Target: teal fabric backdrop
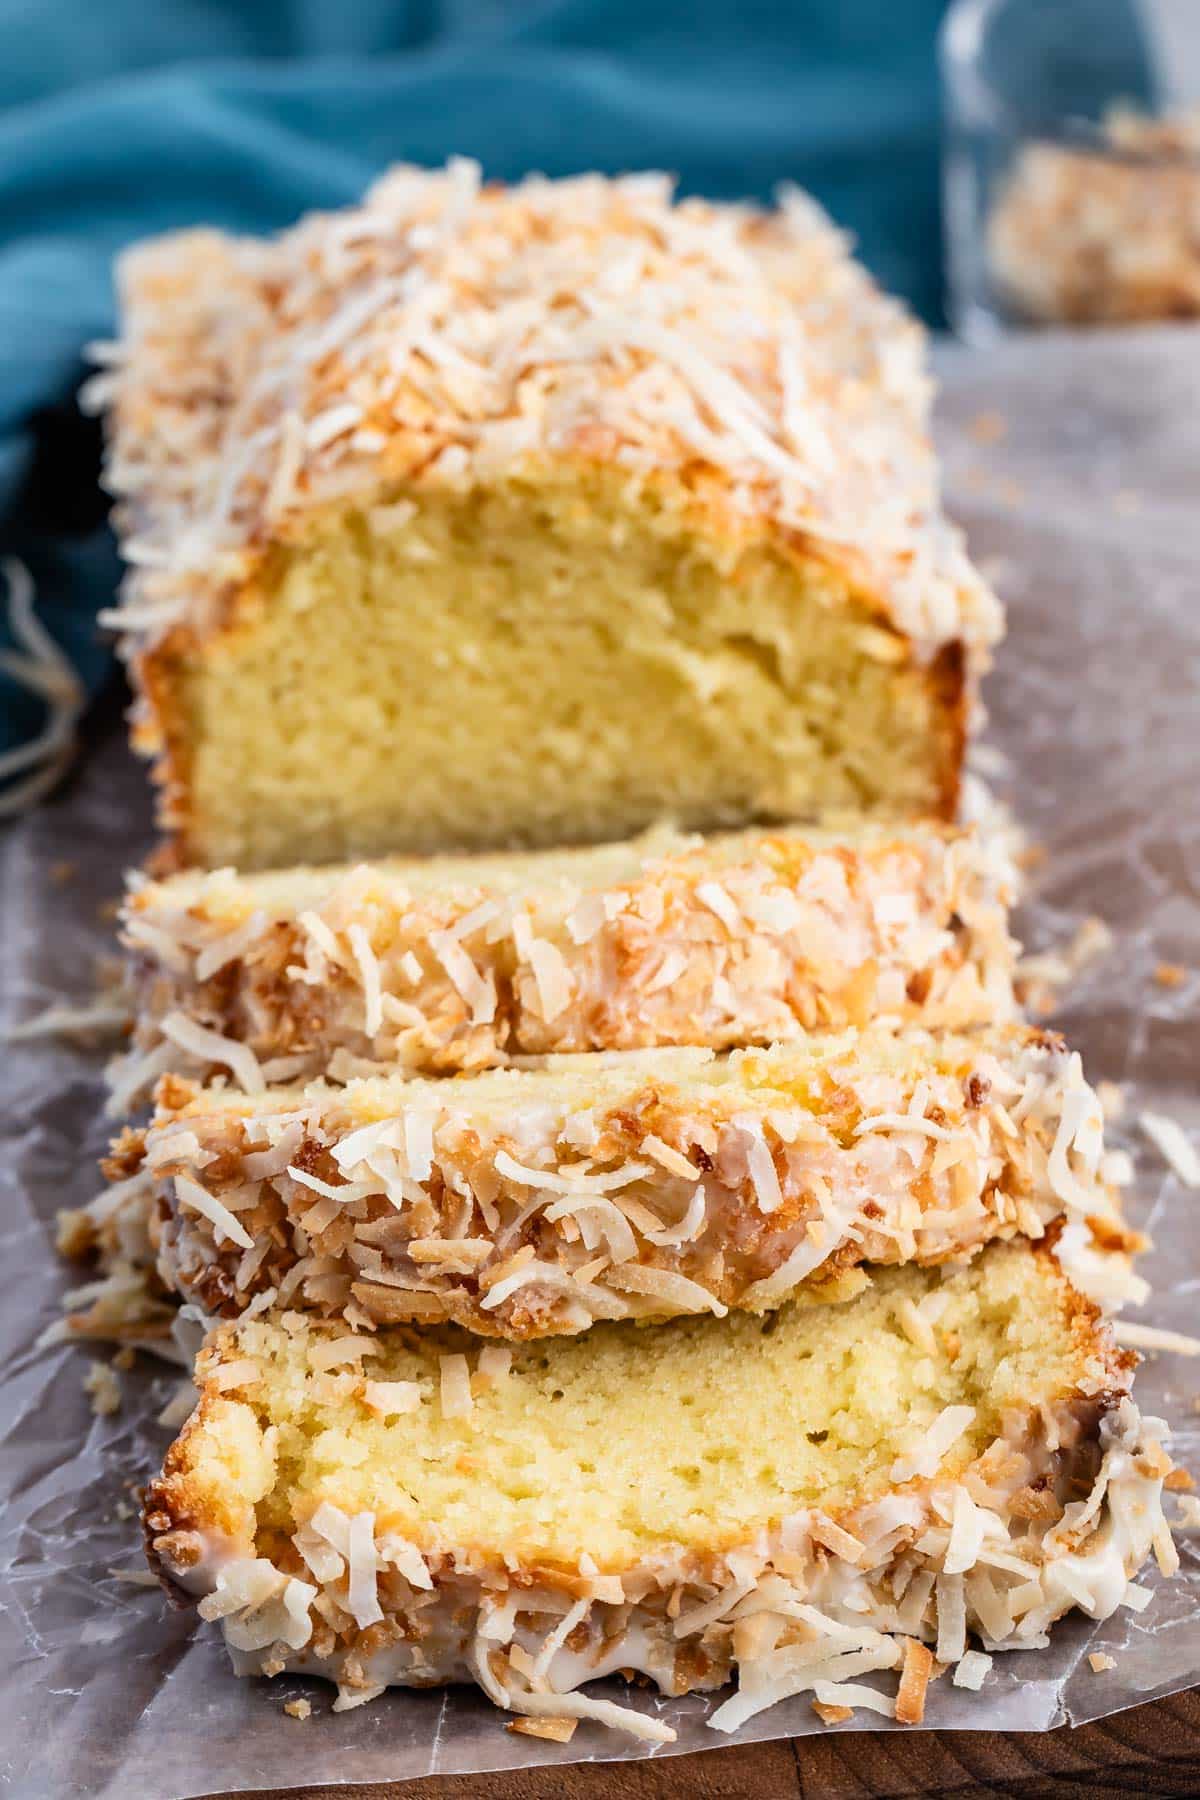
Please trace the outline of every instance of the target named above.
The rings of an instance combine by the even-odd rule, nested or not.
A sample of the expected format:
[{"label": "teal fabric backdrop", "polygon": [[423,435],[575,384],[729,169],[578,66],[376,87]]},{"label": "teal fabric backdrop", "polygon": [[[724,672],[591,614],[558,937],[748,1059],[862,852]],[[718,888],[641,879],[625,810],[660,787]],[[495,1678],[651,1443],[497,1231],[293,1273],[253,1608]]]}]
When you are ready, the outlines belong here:
[{"label": "teal fabric backdrop", "polygon": [[[453,151],[477,156],[492,177],[654,166],[678,171],[684,189],[722,197],[765,196],[784,177],[808,186],[853,234],[878,277],[934,323],[939,319],[938,105],[934,47],[942,0],[378,0],[0,0],[0,488],[0,541],[27,561],[37,581],[39,610],[95,692],[112,666],[93,616],[110,598],[118,571],[96,484],[97,430],[70,409],[84,343],[113,329],[110,270],[113,253],[136,236],[202,220],[245,231],[279,228],[305,209],[351,200],[379,168],[399,158],[436,163]],[[41,719],[38,704],[0,686],[0,746],[28,735]]]}]

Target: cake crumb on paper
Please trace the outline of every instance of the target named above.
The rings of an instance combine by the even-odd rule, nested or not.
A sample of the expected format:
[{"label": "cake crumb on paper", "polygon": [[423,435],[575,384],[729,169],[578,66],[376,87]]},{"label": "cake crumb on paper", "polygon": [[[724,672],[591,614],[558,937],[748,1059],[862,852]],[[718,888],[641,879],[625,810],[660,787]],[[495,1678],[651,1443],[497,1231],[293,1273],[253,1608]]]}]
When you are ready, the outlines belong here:
[{"label": "cake crumb on paper", "polygon": [[1088,1660],[1091,1669],[1096,1673],[1106,1672],[1116,1667],[1116,1659],[1110,1655],[1100,1652],[1094,1652],[1089,1655]]},{"label": "cake crumb on paper", "polygon": [[312,1704],[306,1697],[299,1697],[284,1703],[283,1711],[292,1718],[303,1720],[308,1719],[312,1713]]}]

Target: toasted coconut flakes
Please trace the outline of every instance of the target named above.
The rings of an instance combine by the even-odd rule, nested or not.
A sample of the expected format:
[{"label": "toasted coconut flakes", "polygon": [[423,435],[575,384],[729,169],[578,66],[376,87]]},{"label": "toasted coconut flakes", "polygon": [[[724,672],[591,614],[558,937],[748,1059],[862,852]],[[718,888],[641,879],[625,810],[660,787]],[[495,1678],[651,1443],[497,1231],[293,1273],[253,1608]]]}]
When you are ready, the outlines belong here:
[{"label": "toasted coconut flakes", "polygon": [[858,1708],[874,1711],[888,1717],[896,1717],[896,1703],[891,1697],[863,1685],[842,1681],[817,1681],[812,1688],[816,1699],[825,1705],[836,1706],[848,1705],[851,1709]]},{"label": "toasted coconut flakes", "polygon": [[495,1345],[487,1345],[479,1353],[475,1377],[486,1384],[491,1385],[507,1377],[511,1370],[513,1354],[510,1348]]},{"label": "toasted coconut flakes", "polygon": [[406,950],[400,960],[400,969],[412,985],[417,986],[423,979],[423,972],[421,964],[418,958],[412,950]]},{"label": "toasted coconut flakes", "polygon": [[152,1571],[144,1567],[124,1569],[117,1567],[111,1567],[106,1570],[106,1574],[113,1579],[132,1586],[156,1588],[161,1586],[158,1576]]},{"label": "toasted coconut flakes", "polygon": [[374,1537],[374,1516],[370,1511],[353,1515],[349,1524],[347,1557],[348,1579],[347,1608],[361,1630],[381,1621],[384,1616],[378,1600],[376,1573],[377,1565]]},{"label": "toasted coconut flakes", "polygon": [[507,1723],[506,1728],[509,1732],[544,1740],[565,1743],[571,1741],[579,1722],[577,1718],[517,1717]]},{"label": "toasted coconut flakes", "polygon": [[1088,1662],[1093,1672],[1098,1673],[1105,1672],[1113,1669],[1117,1666],[1116,1659],[1107,1653],[1099,1652],[1093,1652],[1088,1655]]},{"label": "toasted coconut flakes", "polygon": [[422,1183],[428,1181],[433,1169],[435,1115],[431,1111],[411,1110],[404,1113],[404,1128],[405,1150],[409,1176],[412,1180]]},{"label": "toasted coconut flakes", "polygon": [[959,1660],[954,1669],[952,1680],[954,1685],[974,1691],[979,1691],[992,1667],[993,1658],[981,1652],[972,1650],[966,1652]]},{"label": "toasted coconut flakes", "polygon": [[242,1089],[250,1095],[264,1092],[265,1084],[257,1058],[247,1044],[237,1042],[203,1026],[177,1009],[166,1014],[160,1022],[159,1030],[181,1049],[205,1063],[212,1062],[227,1067]]},{"label": "toasted coconut flakes", "polygon": [[347,1333],[331,1339],[319,1340],[309,1345],[307,1353],[308,1364],[314,1371],[325,1371],[346,1363],[358,1361],[365,1354],[377,1354],[381,1346],[371,1338]]},{"label": "toasted coconut flakes", "polygon": [[964,1573],[975,1565],[982,1547],[985,1527],[985,1514],[976,1506],[964,1487],[956,1486],[954,1492],[951,1530],[943,1561],[944,1572],[948,1574]]},{"label": "toasted coconut flakes", "polygon": [[505,1179],[518,1184],[565,1195],[603,1194],[616,1191],[641,1179],[652,1172],[651,1165],[632,1160],[615,1169],[593,1172],[571,1165],[557,1169],[540,1169],[523,1165],[502,1149],[494,1156],[495,1171]]},{"label": "toasted coconut flakes", "polygon": [[810,1535],[814,1541],[823,1545],[836,1555],[851,1563],[859,1561],[864,1551],[864,1545],[860,1540],[820,1512],[812,1514],[809,1527]]},{"label": "toasted coconut flakes", "polygon": [[344,1201],[355,1198],[360,1190],[360,1184],[351,1183],[334,1186],[295,1166],[288,1166],[286,1173],[294,1181],[325,1199],[335,1202],[340,1206]]},{"label": "toasted coconut flakes", "polygon": [[1118,1342],[1133,1348],[1168,1351],[1190,1356],[1200,1355],[1200,1340],[1180,1333],[1118,1318],[1113,1323],[1112,1330]]},{"label": "toasted coconut flakes", "polygon": [[687,959],[682,951],[672,948],[667,951],[654,974],[643,986],[642,990],[645,995],[651,995],[669,987],[686,971]]},{"label": "toasted coconut flakes", "polygon": [[714,879],[697,884],[696,897],[725,925],[731,936],[737,937],[743,927],[742,915],[727,890]]},{"label": "toasted coconut flakes", "polygon": [[924,1719],[925,1695],[933,1666],[933,1654],[927,1645],[910,1637],[904,1640],[904,1658],[899,1686],[895,1702],[895,1716],[898,1722],[908,1724],[920,1724]]},{"label": "toasted coconut flakes", "polygon": [[542,1019],[548,1025],[569,1006],[572,996],[572,981],[566,964],[561,954],[554,945],[544,939],[534,938],[529,945],[529,959],[534,977]]},{"label": "toasted coconut flakes", "polygon": [[259,1363],[250,1357],[219,1364],[214,1373],[207,1378],[207,1384],[216,1388],[220,1392],[226,1392],[232,1389],[252,1385],[261,1379],[262,1369]]},{"label": "toasted coconut flakes", "polygon": [[683,1313],[711,1312],[718,1317],[725,1317],[729,1309],[700,1284],[671,1271],[637,1264],[623,1264],[612,1269],[606,1277],[608,1284],[623,1291],[644,1295],[663,1301],[673,1309]]},{"label": "toasted coconut flakes", "polygon": [[335,934],[329,924],[314,911],[306,910],[298,914],[297,923],[313,941],[329,962],[337,967],[342,965],[342,954]]},{"label": "toasted coconut flakes", "polygon": [[76,1007],[63,1004],[51,1005],[28,1019],[7,1028],[2,1035],[3,1041],[14,1043],[59,1038],[66,1040],[117,1037],[130,1022],[130,1008],[128,1003],[101,998],[93,1003]]},{"label": "toasted coconut flakes", "polygon": [[472,1412],[473,1404],[468,1363],[465,1355],[459,1354],[439,1355],[440,1385],[440,1395],[443,1415],[447,1418],[466,1417]]},{"label": "toasted coconut flakes", "polygon": [[1175,1527],[1187,1530],[1200,1530],[1200,1498],[1190,1494],[1184,1494],[1179,1497]]},{"label": "toasted coconut flakes", "polygon": [[492,1254],[494,1247],[490,1240],[476,1238],[460,1239],[414,1238],[406,1246],[408,1256],[414,1263],[435,1265],[456,1262],[477,1268]]},{"label": "toasted coconut flakes", "polygon": [[904,1333],[915,1346],[929,1356],[936,1356],[938,1352],[938,1342],[930,1322],[920,1311],[909,1295],[900,1296],[895,1309],[897,1319]]},{"label": "toasted coconut flakes", "polygon": [[1140,1113],[1139,1123],[1144,1134],[1158,1150],[1177,1177],[1188,1188],[1200,1188],[1200,1155],[1178,1122],[1168,1116],[1150,1111]]},{"label": "toasted coconut flakes", "polygon": [[430,932],[428,940],[430,948],[466,1005],[471,1009],[472,1023],[477,1025],[491,1023],[495,1016],[496,998],[495,986],[490,976],[483,978],[469,955],[452,933],[444,931]]},{"label": "toasted coconut flakes", "polygon": [[217,1244],[226,1239],[247,1250],[253,1247],[253,1240],[245,1228],[230,1210],[192,1178],[178,1174],[174,1179],[177,1199],[208,1219],[213,1226]]},{"label": "toasted coconut flakes", "polygon": [[386,1691],[386,1683],[375,1684],[353,1689],[340,1682],[337,1686],[337,1695],[332,1706],[333,1712],[344,1712],[372,1702]]},{"label": "toasted coconut flakes", "polygon": [[655,1134],[649,1134],[643,1139],[640,1147],[642,1151],[669,1172],[689,1181],[700,1180],[701,1171],[681,1152],[667,1144]]},{"label": "toasted coconut flakes", "polygon": [[813,1710],[825,1725],[843,1724],[853,1718],[853,1708],[843,1705],[832,1705],[815,1699],[811,1702]]},{"label": "toasted coconut flakes", "polygon": [[936,1650],[937,1661],[945,1664],[958,1663],[966,1652],[966,1617],[964,1577],[960,1574],[939,1574],[936,1578],[935,1587],[938,1628]]},{"label": "toasted coconut flakes", "polygon": [[347,934],[360,974],[364,1000],[364,1029],[367,1036],[374,1039],[383,1025],[382,990],[380,966],[362,922],[355,921],[349,925]]},{"label": "toasted coconut flakes", "polygon": [[[968,1429],[975,1417],[975,1408],[967,1405],[947,1406],[920,1435],[919,1440],[912,1451],[895,1459],[890,1472],[891,1482],[899,1484],[917,1477],[928,1478],[936,1475],[943,1459],[951,1447]],[[939,1661],[956,1661],[957,1657],[946,1657],[939,1652]]]},{"label": "toasted coconut flakes", "polygon": [[381,1418],[407,1414],[419,1409],[423,1397],[419,1382],[400,1380],[386,1381],[367,1379],[363,1385],[363,1402],[369,1410]]},{"label": "toasted coconut flakes", "polygon": [[783,1197],[772,1153],[757,1122],[735,1120],[746,1141],[746,1164],[760,1213],[768,1214],[777,1210],[782,1203]]}]

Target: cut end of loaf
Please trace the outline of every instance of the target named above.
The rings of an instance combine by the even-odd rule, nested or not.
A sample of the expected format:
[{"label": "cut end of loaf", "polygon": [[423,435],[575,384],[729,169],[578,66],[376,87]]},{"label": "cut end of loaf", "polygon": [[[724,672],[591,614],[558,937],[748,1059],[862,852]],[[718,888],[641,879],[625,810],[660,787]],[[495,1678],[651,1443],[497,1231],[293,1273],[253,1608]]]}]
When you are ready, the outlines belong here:
[{"label": "cut end of loaf", "polygon": [[143,656],[143,675],[160,722],[167,813],[183,862],[257,869],[306,860],[599,841],[625,836],[667,815],[689,829],[713,829],[842,809],[951,818],[957,798],[966,705],[961,650],[949,645],[925,663],[846,574],[813,550],[781,540],[760,522],[731,529],[682,486],[582,467],[457,491],[421,491],[332,514],[269,557],[216,632],[198,641],[185,627]]}]

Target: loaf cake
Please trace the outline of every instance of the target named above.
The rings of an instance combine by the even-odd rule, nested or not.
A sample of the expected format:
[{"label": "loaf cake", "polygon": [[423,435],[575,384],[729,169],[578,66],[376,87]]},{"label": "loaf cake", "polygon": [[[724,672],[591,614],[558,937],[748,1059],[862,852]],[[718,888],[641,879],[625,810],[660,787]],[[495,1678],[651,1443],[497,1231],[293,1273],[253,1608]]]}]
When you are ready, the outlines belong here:
[{"label": "loaf cake", "polygon": [[396,168],[352,211],[311,217],[272,241],[189,230],[128,251],[118,269],[124,328],[88,398],[112,409],[107,477],[129,573],[114,623],[138,691],[136,743],[153,758],[176,862],[247,869],[402,852],[542,846],[623,838],[664,816],[701,830],[807,816],[829,806],[952,817],[973,691],[1000,629],[999,610],[940,511],[922,333],[849,256],[845,241],[807,197],[788,190],[774,212],[674,198],[664,177],[481,184],[477,167],[459,160],[440,171]]},{"label": "loaf cake", "polygon": [[1098,1619],[1150,1597],[1130,1580],[1153,1547],[1164,1570],[1177,1562],[1160,1503],[1169,1464],[1158,1421],[1140,1420],[1128,1393],[1130,1364],[1043,1247],[994,1245],[964,1270],[882,1269],[868,1289],[841,1308],[786,1307],[767,1322],[744,1314],[648,1328],[601,1324],[587,1339],[486,1349],[454,1332],[352,1334],[289,1311],[219,1329],[198,1360],[199,1404],[144,1498],[149,1558],[173,1596],[220,1622],[240,1673],[305,1672],[338,1680],[340,1708],[371,1699],[385,1687],[475,1680],[498,1705],[545,1722],[591,1718],[660,1742],[675,1735],[650,1706],[624,1707],[586,1687],[612,1672],[645,1674],[665,1695],[740,1683],[707,1722],[725,1732],[791,1694],[919,1722],[935,1657],[962,1687],[979,1687],[995,1650],[1043,1646],[1050,1623],[1074,1606]]},{"label": "loaf cake", "polygon": [[382,1079],[244,1095],[163,1079],[160,1112],[148,1132],[126,1131],[110,1163],[126,1201],[143,1184],[152,1204],[161,1279],[210,1315],[283,1305],[310,1309],[360,1330],[387,1323],[452,1321],[479,1334],[517,1339],[582,1331],[597,1321],[773,1307],[799,1288],[837,1299],[865,1282],[861,1263],[941,1263],[1018,1232],[1035,1239],[1064,1217],[1082,1267],[1100,1246],[1133,1248],[1104,1177],[1101,1105],[1059,1039],[1018,1026],[974,1038],[871,1030],[715,1058],[710,1051],[676,1050],[549,1059],[545,1067],[437,1081]]},{"label": "loaf cake", "polygon": [[991,839],[930,824],[895,828],[848,822],[838,829],[737,833],[706,840],[663,829],[620,845],[515,856],[450,857],[244,876],[229,871],[133,881],[122,919],[136,1009],[133,1051],[113,1072],[116,1111],[164,1072],[229,1079],[253,1090],[275,1081],[362,1074],[384,1064],[436,1075],[504,1063],[516,1056],[695,1044],[722,1049],[789,1038],[806,1029],[836,1030],[883,1016],[897,1023],[962,1028],[1011,1017],[1014,946],[1006,927],[1015,880],[1002,846]]}]

